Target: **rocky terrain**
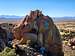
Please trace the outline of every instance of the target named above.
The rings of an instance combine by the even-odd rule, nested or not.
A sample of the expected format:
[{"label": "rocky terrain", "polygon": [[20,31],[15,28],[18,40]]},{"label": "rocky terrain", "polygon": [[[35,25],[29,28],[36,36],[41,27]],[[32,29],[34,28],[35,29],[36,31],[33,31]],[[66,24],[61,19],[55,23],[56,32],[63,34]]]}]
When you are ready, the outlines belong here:
[{"label": "rocky terrain", "polygon": [[[54,19],[48,16],[43,15],[41,11],[37,10],[34,11],[31,11],[29,15],[27,15],[18,21],[11,20],[10,22],[10,19],[6,21],[5,20],[7,19],[3,18],[5,19],[0,19],[1,20],[2,20],[4,21],[1,21],[0,26],[1,27],[0,30],[0,43],[1,43],[0,47],[0,51],[3,51],[0,54],[1,56],[5,56],[3,55],[7,56],[5,55],[10,56],[10,55],[13,56],[18,55],[22,56],[26,55],[25,56],[29,54],[29,56],[31,56],[36,53],[36,55],[41,55],[40,49],[43,48],[45,52],[45,49],[47,53],[45,53],[45,56],[52,56],[54,55],[61,56],[62,52],[64,52],[64,56],[75,56],[75,49],[71,49],[73,48],[70,46],[68,46],[68,44],[69,40],[67,39],[71,39],[75,37],[74,25],[75,25],[74,19],[72,17],[68,18],[68,19],[72,18],[74,20],[72,21],[73,20],[69,21],[71,20],[65,21],[64,20],[62,21],[51,20]],[[62,38],[59,33],[59,31],[60,33],[62,28],[63,32],[61,33],[64,33],[63,38],[65,40],[62,40]],[[5,16],[1,17],[2,18]],[[8,15],[7,18],[9,17]],[[6,51],[9,50],[8,52]],[[58,30],[57,28],[58,26]],[[10,48],[7,48],[8,47]],[[15,49],[16,48],[18,49]],[[3,50],[4,48],[4,51]],[[40,51],[37,51],[38,50]],[[3,54],[4,52],[4,55]]]},{"label": "rocky terrain", "polygon": [[[25,54],[24,52],[23,50],[22,52],[24,53],[22,53],[18,52],[19,50],[20,51],[22,50],[20,50],[19,45],[26,45],[23,47],[29,46],[30,48],[27,47],[26,49],[29,50],[33,48],[33,49],[38,50],[40,51],[36,51],[39,53],[46,56],[51,56],[49,55],[54,56],[63,56],[62,45],[61,37],[60,36],[59,31],[55,25],[51,17],[43,15],[41,11],[38,10],[32,11],[31,10],[30,14],[25,16],[25,18],[23,18],[23,20],[19,22],[20,23],[14,26],[12,27],[14,28],[9,28],[9,30],[5,29],[9,32],[7,34],[14,39],[11,39],[11,41],[9,40],[7,45],[6,43],[6,46],[10,46],[8,45],[11,44],[10,47],[17,48],[19,48],[17,50],[16,49],[17,53],[21,56],[23,56],[25,55],[26,52],[26,54],[28,53],[25,51]],[[10,34],[11,32],[11,36]],[[24,54],[24,55],[21,55],[23,54]],[[8,40],[8,37],[7,38]]]}]

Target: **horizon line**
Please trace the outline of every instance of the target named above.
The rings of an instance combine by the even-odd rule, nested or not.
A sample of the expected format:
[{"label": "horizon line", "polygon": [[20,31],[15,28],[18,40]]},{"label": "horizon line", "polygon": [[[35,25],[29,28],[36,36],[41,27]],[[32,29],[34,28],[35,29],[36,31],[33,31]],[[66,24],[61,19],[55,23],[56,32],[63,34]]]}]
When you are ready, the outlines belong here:
[{"label": "horizon line", "polygon": [[[24,15],[16,15],[12,14],[10,15],[6,15],[0,14],[0,16],[15,16],[24,17]],[[45,16],[56,17],[75,17],[75,16],[53,16],[47,15]],[[25,16],[26,16],[26,15],[25,14]]]}]

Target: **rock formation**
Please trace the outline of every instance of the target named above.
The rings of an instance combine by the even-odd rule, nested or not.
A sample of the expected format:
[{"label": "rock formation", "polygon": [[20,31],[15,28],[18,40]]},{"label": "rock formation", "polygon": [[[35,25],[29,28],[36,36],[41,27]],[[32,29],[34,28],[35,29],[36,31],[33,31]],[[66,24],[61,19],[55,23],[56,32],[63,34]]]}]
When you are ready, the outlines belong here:
[{"label": "rock formation", "polygon": [[57,56],[61,56],[62,50],[62,44],[59,32],[53,21],[51,17],[43,15],[41,11],[37,10],[33,11],[31,11],[29,16],[28,14],[24,19],[25,20],[21,20],[23,21],[19,24],[18,25],[18,26],[13,29],[14,36],[14,40],[15,39],[19,40],[19,44],[23,44],[26,43],[27,40],[32,40],[30,41],[39,43],[40,46],[44,46],[48,52]]},{"label": "rock formation", "polygon": [[6,30],[5,30],[0,27],[0,51],[2,51],[5,47],[7,43],[7,35]]}]

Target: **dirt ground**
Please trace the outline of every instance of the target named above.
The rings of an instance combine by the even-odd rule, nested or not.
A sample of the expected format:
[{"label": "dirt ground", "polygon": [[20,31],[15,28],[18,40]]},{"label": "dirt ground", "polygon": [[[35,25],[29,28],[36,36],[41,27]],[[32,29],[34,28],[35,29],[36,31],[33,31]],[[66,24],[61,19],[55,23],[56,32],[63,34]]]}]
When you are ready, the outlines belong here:
[{"label": "dirt ground", "polygon": [[64,56],[75,56],[75,50],[72,50],[71,47],[67,46],[63,46]]}]

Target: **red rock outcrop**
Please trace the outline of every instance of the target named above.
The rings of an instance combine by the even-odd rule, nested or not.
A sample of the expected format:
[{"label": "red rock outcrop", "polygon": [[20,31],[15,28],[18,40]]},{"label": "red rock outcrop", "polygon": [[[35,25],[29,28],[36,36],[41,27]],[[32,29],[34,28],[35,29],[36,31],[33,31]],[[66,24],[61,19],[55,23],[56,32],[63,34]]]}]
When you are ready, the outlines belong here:
[{"label": "red rock outcrop", "polygon": [[13,30],[14,35],[14,39],[16,39],[20,40],[20,42],[21,44],[26,43],[27,40],[32,40],[33,42],[37,42],[40,44],[38,45],[44,46],[47,50],[48,51],[55,54],[55,55],[60,56],[62,56],[58,54],[61,54],[62,50],[62,45],[60,35],[58,30],[53,21],[51,17],[43,15],[41,11],[37,10],[34,11],[31,11],[29,16],[28,14],[24,19],[18,26],[19,27],[15,27]]}]

